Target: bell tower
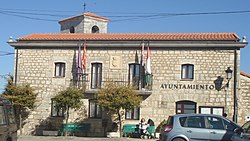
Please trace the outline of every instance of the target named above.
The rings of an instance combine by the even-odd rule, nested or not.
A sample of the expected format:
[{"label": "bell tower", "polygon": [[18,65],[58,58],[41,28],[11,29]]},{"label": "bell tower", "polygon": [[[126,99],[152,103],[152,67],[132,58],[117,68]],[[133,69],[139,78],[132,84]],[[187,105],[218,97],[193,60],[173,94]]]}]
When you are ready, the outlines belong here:
[{"label": "bell tower", "polygon": [[59,23],[61,27],[61,33],[107,33],[107,25],[109,21],[109,19],[101,16],[99,16],[90,12],[86,12],[86,13],[76,16],[64,19],[60,21],[59,22]]}]

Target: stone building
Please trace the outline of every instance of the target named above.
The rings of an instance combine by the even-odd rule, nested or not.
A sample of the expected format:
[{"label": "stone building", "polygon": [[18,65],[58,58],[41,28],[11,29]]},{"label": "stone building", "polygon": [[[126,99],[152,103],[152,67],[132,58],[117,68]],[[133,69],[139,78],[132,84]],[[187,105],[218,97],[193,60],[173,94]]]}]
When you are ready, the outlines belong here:
[{"label": "stone building", "polygon": [[[246,46],[247,42],[241,42],[239,37],[234,33],[129,33],[107,33],[107,29],[108,19],[91,13],[84,13],[84,14],[59,21],[61,28],[61,33],[45,34],[32,34],[18,38],[13,42],[8,43],[15,48],[15,72],[14,79],[17,84],[28,83],[35,89],[38,94],[37,101],[37,107],[31,113],[28,118],[24,127],[26,134],[36,133],[40,135],[40,126],[43,121],[52,120],[56,123],[63,120],[63,116],[62,111],[53,109],[53,101],[50,99],[60,91],[73,84],[77,81],[78,48],[81,43],[86,42],[87,57],[86,70],[82,77],[82,82],[86,84],[86,96],[83,100],[84,104],[81,110],[76,112],[73,110],[70,118],[71,122],[83,122],[92,124],[87,136],[104,136],[103,122],[105,114],[100,107],[96,104],[94,95],[99,87],[103,86],[106,82],[111,81],[118,83],[127,83],[136,85],[136,94],[143,96],[143,100],[140,107],[129,111],[124,111],[124,123],[138,123],[140,118],[150,118],[155,122],[156,126],[170,115],[184,113],[209,113],[222,115],[227,112],[228,118],[233,119],[235,103],[234,101],[235,93],[238,98],[239,107],[237,119],[239,123],[243,123],[245,116],[250,115],[249,106],[250,83],[249,75],[240,72],[240,49]],[[145,78],[146,54],[150,50],[151,68],[150,81],[145,85]],[[228,79],[225,70],[232,69],[232,79]]]},{"label": "stone building", "polygon": [[249,96],[250,92],[250,74],[248,74],[244,72],[240,72],[240,83],[239,92],[240,90],[238,97],[237,95],[238,102],[238,106],[239,114],[238,112],[239,118],[238,117],[239,123],[243,123],[243,121],[249,121],[250,119],[250,109],[249,111],[250,107],[249,102],[250,94]]}]

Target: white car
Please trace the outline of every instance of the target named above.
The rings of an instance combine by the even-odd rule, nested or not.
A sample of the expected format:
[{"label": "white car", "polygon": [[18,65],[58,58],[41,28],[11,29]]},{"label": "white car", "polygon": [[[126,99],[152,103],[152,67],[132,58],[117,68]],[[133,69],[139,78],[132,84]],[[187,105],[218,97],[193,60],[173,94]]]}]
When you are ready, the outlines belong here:
[{"label": "white car", "polygon": [[164,125],[162,126],[160,136],[160,141],[230,141],[233,135],[236,128],[241,128],[238,125],[226,118],[222,116],[210,114],[176,114],[178,115],[170,116]]}]

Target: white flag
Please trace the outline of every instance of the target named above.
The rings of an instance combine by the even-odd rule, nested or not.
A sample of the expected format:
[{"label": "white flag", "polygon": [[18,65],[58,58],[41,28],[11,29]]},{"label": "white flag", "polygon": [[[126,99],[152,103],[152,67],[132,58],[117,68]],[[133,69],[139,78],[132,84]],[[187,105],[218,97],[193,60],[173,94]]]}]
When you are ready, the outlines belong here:
[{"label": "white flag", "polygon": [[151,66],[150,61],[151,61],[150,58],[150,50],[148,45],[147,49],[147,53],[146,62],[146,74],[151,74],[151,67],[150,64]]}]

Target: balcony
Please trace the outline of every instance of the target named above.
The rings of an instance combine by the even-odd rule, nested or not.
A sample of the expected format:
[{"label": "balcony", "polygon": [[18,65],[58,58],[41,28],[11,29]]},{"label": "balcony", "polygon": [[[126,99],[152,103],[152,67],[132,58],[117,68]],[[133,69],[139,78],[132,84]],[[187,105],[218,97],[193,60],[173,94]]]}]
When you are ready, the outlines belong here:
[{"label": "balcony", "polygon": [[73,84],[78,86],[79,87],[85,87],[87,95],[88,94],[93,94],[97,93],[98,89],[102,88],[106,83],[113,83],[119,85],[132,85],[138,95],[151,95],[152,91],[153,80],[153,76],[151,75],[144,75],[132,76],[128,76],[128,74],[124,74],[117,72],[113,72],[111,73],[91,74],[83,74],[79,75],[81,76],[79,81],[77,81],[77,79],[72,80]]}]

